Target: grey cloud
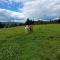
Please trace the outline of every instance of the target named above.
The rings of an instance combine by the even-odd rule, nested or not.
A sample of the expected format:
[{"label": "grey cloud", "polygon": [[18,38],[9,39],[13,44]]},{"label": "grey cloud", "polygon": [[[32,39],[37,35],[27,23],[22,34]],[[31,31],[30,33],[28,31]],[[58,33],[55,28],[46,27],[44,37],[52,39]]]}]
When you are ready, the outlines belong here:
[{"label": "grey cloud", "polygon": [[23,10],[23,15],[24,13],[25,17],[34,18],[38,19],[39,18],[45,19],[43,18],[48,17],[59,17],[60,15],[60,1],[58,0],[37,0],[29,1],[29,0],[25,2],[24,5],[24,6],[22,10]]},{"label": "grey cloud", "polygon": [[14,20],[23,20],[24,19],[24,15],[21,13],[8,10],[4,9],[0,9],[0,20],[9,20],[7,21]]}]

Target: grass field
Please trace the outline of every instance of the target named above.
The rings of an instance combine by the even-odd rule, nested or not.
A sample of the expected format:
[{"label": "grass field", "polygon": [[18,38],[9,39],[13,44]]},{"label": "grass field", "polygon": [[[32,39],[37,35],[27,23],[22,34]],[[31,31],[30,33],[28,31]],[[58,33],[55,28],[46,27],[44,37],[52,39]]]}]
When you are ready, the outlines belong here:
[{"label": "grass field", "polygon": [[11,28],[6,28],[0,29],[0,60],[60,60],[60,24],[48,24],[46,25],[35,25],[33,28],[33,32],[28,34],[26,34],[24,30],[24,26],[13,27]]}]

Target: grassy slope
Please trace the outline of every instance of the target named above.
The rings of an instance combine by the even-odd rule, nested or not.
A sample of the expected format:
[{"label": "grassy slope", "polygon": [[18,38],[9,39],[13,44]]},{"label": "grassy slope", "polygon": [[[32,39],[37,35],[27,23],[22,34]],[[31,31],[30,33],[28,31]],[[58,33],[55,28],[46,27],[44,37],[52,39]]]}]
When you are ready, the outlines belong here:
[{"label": "grassy slope", "polygon": [[0,29],[0,60],[60,60],[60,24],[53,24],[49,25],[40,25],[34,26],[34,28],[33,33],[27,34],[24,32],[24,27],[20,27],[8,28]]}]

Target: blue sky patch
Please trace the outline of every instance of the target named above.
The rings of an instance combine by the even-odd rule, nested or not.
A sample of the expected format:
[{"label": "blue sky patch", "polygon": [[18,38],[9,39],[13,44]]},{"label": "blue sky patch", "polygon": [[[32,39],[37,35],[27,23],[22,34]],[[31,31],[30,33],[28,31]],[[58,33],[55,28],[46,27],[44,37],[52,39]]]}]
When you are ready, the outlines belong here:
[{"label": "blue sky patch", "polygon": [[0,2],[0,8],[10,10],[15,11],[19,11],[19,9],[23,7],[22,3],[11,2],[13,3],[11,4],[3,2]]}]

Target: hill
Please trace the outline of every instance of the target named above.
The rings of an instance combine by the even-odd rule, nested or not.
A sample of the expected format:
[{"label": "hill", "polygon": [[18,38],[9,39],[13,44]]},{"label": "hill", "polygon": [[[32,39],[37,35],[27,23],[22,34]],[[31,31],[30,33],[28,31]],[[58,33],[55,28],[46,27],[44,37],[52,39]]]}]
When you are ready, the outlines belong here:
[{"label": "hill", "polygon": [[33,32],[31,33],[26,34],[24,30],[24,26],[13,27],[11,28],[6,28],[0,29],[0,60],[60,60],[60,24],[47,24],[45,25],[34,25],[33,28]]}]

